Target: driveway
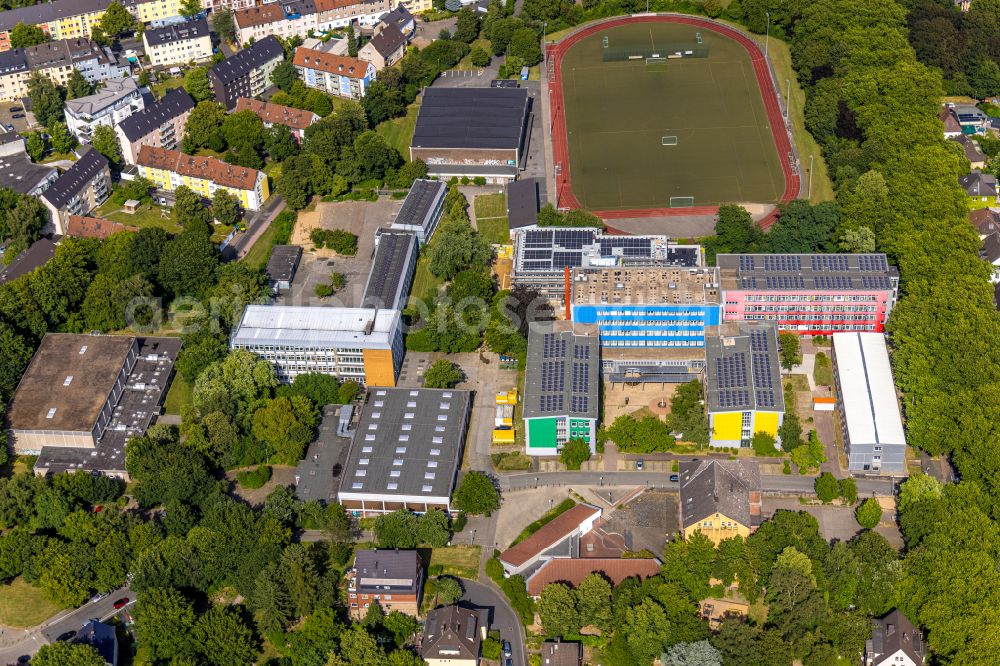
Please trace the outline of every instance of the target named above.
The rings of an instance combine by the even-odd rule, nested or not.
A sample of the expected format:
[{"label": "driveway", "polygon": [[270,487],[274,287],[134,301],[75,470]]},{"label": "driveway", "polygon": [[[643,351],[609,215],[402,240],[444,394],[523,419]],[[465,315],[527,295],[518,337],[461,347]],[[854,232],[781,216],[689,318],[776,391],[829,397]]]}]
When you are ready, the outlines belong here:
[{"label": "driveway", "polygon": [[527,659],[525,651],[524,632],[519,618],[509,605],[505,597],[491,585],[463,579],[462,584],[465,590],[460,604],[471,608],[488,610],[488,630],[500,630],[501,638],[511,643],[513,656],[512,661],[513,666],[527,666]]}]

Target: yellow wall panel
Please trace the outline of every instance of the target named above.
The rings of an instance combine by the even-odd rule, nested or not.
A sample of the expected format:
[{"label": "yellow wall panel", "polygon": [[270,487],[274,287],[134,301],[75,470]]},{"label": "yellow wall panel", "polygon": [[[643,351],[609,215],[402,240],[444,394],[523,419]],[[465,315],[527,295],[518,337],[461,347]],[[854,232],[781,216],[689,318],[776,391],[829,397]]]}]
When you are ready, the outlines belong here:
[{"label": "yellow wall panel", "polygon": [[778,420],[778,413],[774,412],[756,412],[754,422],[754,432],[765,432],[773,436],[777,435],[779,425]]},{"label": "yellow wall panel", "polygon": [[742,412],[734,412],[730,413],[720,413],[714,414],[712,419],[713,427],[713,439],[720,440],[740,440],[742,437]]},{"label": "yellow wall panel", "polygon": [[379,386],[394,387],[396,380],[392,354],[391,350],[363,349],[363,356],[365,371],[365,382],[367,386]]}]

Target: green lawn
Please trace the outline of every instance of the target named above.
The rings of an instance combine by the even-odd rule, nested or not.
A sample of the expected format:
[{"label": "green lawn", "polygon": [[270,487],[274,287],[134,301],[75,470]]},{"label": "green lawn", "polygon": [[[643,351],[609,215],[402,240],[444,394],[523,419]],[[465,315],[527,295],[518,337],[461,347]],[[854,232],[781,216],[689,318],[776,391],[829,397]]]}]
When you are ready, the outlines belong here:
[{"label": "green lawn", "polygon": [[478,578],[479,567],[481,559],[481,547],[469,545],[456,545],[448,547],[433,549],[430,562],[430,566],[439,565],[443,567],[443,574],[474,580]]},{"label": "green lawn", "polygon": [[506,217],[500,217],[498,218],[477,218],[476,225],[479,233],[491,243],[496,244],[505,245],[510,244],[510,233],[508,221]]},{"label": "green lawn", "polygon": [[24,628],[36,626],[62,609],[59,606],[50,602],[44,598],[41,591],[25,582],[22,578],[18,577],[9,584],[0,586],[0,624],[11,627]]},{"label": "green lawn", "polygon": [[164,216],[164,209],[150,204],[142,204],[134,214],[123,212],[121,207],[110,199],[94,211],[93,215],[126,225],[142,228],[147,227],[159,227],[171,233],[179,233],[182,229],[174,220],[168,210]]},{"label": "green lawn", "polygon": [[182,407],[192,403],[193,399],[193,388],[180,374],[175,374],[169,390],[164,402],[164,409],[166,414],[180,415]]},{"label": "green lawn", "polygon": [[422,253],[417,264],[411,288],[411,295],[418,298],[423,298],[426,293],[430,290],[438,291],[444,283],[441,279],[435,276],[430,272],[429,267],[430,260],[426,253]]},{"label": "green lawn", "polygon": [[506,207],[505,196],[502,192],[497,194],[479,195],[474,198],[474,208],[476,219],[481,218],[506,217]]},{"label": "green lawn", "polygon": [[833,386],[834,378],[833,374],[832,363],[829,356],[822,352],[816,353],[814,369],[814,380],[817,385],[826,386]]},{"label": "green lawn", "polygon": [[483,38],[478,38],[470,43],[470,54],[466,55],[457,65],[454,69],[463,70],[478,70],[482,68],[476,66],[471,63],[471,50],[473,50],[477,47],[481,47],[488,53],[492,54],[490,41]]},{"label": "green lawn", "polygon": [[53,152],[44,157],[41,163],[45,164],[57,161],[66,160],[76,162],[76,156],[71,153],[57,153]]},{"label": "green lawn", "polygon": [[252,267],[259,268],[266,266],[268,260],[274,243],[274,237],[276,233],[276,228],[272,222],[256,241],[247,253],[242,260]]},{"label": "green lawn", "polygon": [[415,128],[419,104],[415,103],[407,106],[407,112],[405,116],[380,123],[376,128],[376,132],[382,136],[390,146],[394,147],[405,159],[409,159],[409,149]]},{"label": "green lawn", "polygon": [[172,77],[164,81],[151,85],[151,89],[157,99],[161,99],[169,90],[176,88],[181,87],[183,83],[183,77]]}]

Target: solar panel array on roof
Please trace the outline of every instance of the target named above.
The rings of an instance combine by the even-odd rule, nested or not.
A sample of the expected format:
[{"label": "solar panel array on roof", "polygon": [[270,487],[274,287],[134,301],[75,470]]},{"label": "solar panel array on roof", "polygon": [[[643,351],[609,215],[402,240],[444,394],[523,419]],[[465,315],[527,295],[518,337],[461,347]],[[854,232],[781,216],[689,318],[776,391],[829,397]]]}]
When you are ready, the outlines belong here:
[{"label": "solar panel array on roof", "polygon": [[750,333],[753,380],[758,407],[773,408],[776,402],[774,389],[775,385],[775,380],[772,374],[769,356],[770,338],[766,332],[761,330],[755,330]]},{"label": "solar panel array on roof", "polygon": [[739,336],[713,339],[706,344],[707,360],[707,403],[710,411],[745,411],[757,409],[780,412],[783,408],[775,331],[774,325],[754,324],[741,324]]},{"label": "solar panel array on roof", "polygon": [[555,330],[533,326],[530,328],[525,386],[525,406],[523,418],[566,415],[578,418],[597,418],[596,409],[587,397],[596,389],[599,382],[599,338],[596,332],[586,335],[576,335],[570,330]]},{"label": "solar panel array on roof", "polygon": [[740,289],[797,290],[894,290],[898,275],[896,269],[890,266],[885,254],[865,254],[783,254],[749,255],[719,254],[716,259],[724,280],[733,279]]},{"label": "solar panel array on roof", "polygon": [[817,288],[835,290],[850,289],[853,285],[853,279],[849,276],[816,276],[814,280]]},{"label": "solar panel array on roof", "polygon": [[753,255],[739,255],[739,269],[742,271],[753,271],[755,268],[755,259]]},{"label": "solar panel array on roof", "polygon": [[570,230],[560,229],[553,232],[555,245],[567,249],[581,249],[586,245],[593,244],[595,239],[595,232],[588,230]]},{"label": "solar panel array on roof", "polygon": [[757,288],[757,281],[756,277],[741,277],[740,282],[741,288],[747,289],[748,288]]},{"label": "solar panel array on roof", "polygon": [[571,396],[571,411],[580,413],[588,411],[589,400],[588,396],[585,395],[581,396]]},{"label": "solar panel array on roof", "polygon": [[566,340],[556,334],[548,333],[543,336],[543,358],[547,359],[564,357],[566,352]]},{"label": "solar panel array on roof", "polygon": [[769,289],[801,289],[805,288],[805,280],[800,276],[795,276],[782,275],[778,276],[765,276],[765,286]]},{"label": "solar panel array on roof", "polygon": [[873,255],[858,255],[859,269],[863,272],[883,272],[889,269],[885,255],[875,254]]},{"label": "solar panel array on roof", "polygon": [[515,88],[439,88],[425,88],[411,145],[415,148],[471,148],[517,150],[520,146],[529,103],[527,90]]},{"label": "solar panel array on roof", "polygon": [[616,250],[620,250],[623,256],[650,256],[652,244],[650,238],[621,236],[602,236],[600,239],[601,256],[612,256]]},{"label": "solar panel array on roof", "polygon": [[882,276],[863,276],[861,279],[863,287],[867,289],[891,289],[891,284],[889,278]]},{"label": "solar panel array on roof", "polygon": [[829,271],[846,272],[850,270],[848,257],[844,255],[828,255],[820,254],[811,256],[811,264],[813,270]]},{"label": "solar panel array on roof", "polygon": [[784,272],[801,270],[801,258],[797,255],[766,255],[763,257],[764,265],[764,270],[769,271],[775,271]]}]

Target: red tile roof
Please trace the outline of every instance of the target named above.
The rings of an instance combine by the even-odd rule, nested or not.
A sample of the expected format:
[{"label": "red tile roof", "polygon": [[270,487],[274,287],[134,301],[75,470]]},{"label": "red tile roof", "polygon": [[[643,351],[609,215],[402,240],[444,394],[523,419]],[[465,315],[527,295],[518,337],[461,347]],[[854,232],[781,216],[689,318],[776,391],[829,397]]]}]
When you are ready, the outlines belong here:
[{"label": "red tile roof", "polygon": [[284,20],[285,16],[284,12],[278,3],[274,3],[249,8],[236,11],[233,16],[235,23],[239,29],[264,25]]},{"label": "red tile roof", "polygon": [[977,229],[980,235],[986,236],[996,232],[1000,232],[1000,213],[994,211],[987,208],[978,209],[969,213],[969,218],[972,223]]},{"label": "red tile roof", "polygon": [[240,98],[235,108],[235,112],[246,110],[251,110],[266,123],[283,125],[292,129],[304,130],[319,119],[313,112],[248,98]]},{"label": "red tile roof", "polygon": [[336,74],[362,80],[365,77],[369,63],[353,57],[336,55],[299,46],[294,53],[293,65]]},{"label": "red tile roof", "polygon": [[654,559],[633,559],[553,558],[544,563],[527,581],[528,594],[535,597],[539,596],[546,585],[557,582],[564,582],[575,588],[590,574],[596,572],[601,573],[615,585],[630,577],[648,578],[661,573],[661,563]]},{"label": "red tile roof", "polygon": [[252,190],[255,186],[259,172],[255,169],[231,165],[214,157],[194,156],[184,154],[180,152],[147,145],[143,145],[140,149],[136,162],[139,166],[143,166],[170,171],[185,176],[208,180],[220,185],[235,189]]},{"label": "red tile roof", "polygon": [[600,514],[600,509],[586,504],[579,504],[561,514],[523,541],[505,551],[501,554],[500,559],[515,566],[521,566],[539,554],[561,541],[578,528],[581,523],[594,516]]},{"label": "red tile roof", "polygon": [[114,222],[106,219],[71,215],[68,220],[66,235],[73,237],[105,239],[112,234],[123,231],[137,232],[139,228]]}]

